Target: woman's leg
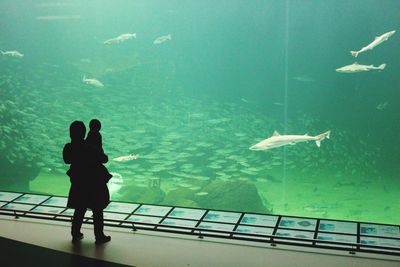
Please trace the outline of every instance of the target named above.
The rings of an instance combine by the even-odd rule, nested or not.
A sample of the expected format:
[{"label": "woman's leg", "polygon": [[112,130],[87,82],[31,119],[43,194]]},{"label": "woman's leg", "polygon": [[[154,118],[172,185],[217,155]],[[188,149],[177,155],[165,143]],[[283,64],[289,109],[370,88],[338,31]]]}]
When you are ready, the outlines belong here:
[{"label": "woman's leg", "polygon": [[94,232],[96,240],[96,244],[101,244],[107,242],[111,240],[111,237],[104,234],[104,226],[103,209],[93,209],[94,230]]},{"label": "woman's leg", "polygon": [[72,223],[71,232],[71,234],[73,238],[77,238],[81,237],[81,232],[80,232],[83,221],[84,216],[87,209],[85,208],[76,208],[74,212]]},{"label": "woman's leg", "polygon": [[104,236],[104,232],[103,231],[104,227],[103,210],[101,209],[93,209],[93,214],[94,228],[94,232],[96,239],[100,238]]}]

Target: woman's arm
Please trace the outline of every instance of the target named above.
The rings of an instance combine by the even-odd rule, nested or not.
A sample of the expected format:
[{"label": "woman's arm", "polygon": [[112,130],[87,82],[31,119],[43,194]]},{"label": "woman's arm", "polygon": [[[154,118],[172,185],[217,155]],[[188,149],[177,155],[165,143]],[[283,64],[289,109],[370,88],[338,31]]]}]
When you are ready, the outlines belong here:
[{"label": "woman's arm", "polygon": [[69,143],[65,145],[63,151],[63,159],[66,164],[71,164],[72,162],[72,157],[71,144]]}]

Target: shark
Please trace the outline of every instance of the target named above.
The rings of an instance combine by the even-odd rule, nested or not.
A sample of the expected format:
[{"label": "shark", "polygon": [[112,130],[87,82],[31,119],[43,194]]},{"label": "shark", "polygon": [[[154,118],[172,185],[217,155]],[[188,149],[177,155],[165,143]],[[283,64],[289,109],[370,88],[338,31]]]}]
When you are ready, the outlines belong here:
[{"label": "shark", "polygon": [[0,54],[2,55],[14,57],[19,58],[21,58],[25,56],[21,53],[15,50],[11,51],[4,51],[0,50]]},{"label": "shark", "polygon": [[358,51],[350,51],[351,55],[355,57],[356,57],[361,53],[366,51],[371,50],[385,41],[386,41],[397,31],[391,31],[383,34],[380,36],[376,36],[374,40],[369,44]]},{"label": "shark", "polygon": [[86,84],[91,85],[97,87],[102,87],[104,86],[103,83],[102,83],[98,80],[94,78],[86,78],[85,74],[82,79],[82,81]]},{"label": "shark", "polygon": [[386,66],[386,64],[382,64],[377,67],[376,67],[372,65],[362,65],[357,62],[353,63],[354,64],[344,66],[336,69],[336,72],[345,73],[352,73],[363,72],[373,70],[383,70]]},{"label": "shark", "polygon": [[302,135],[282,135],[275,131],[274,132],[272,136],[254,145],[249,148],[251,150],[266,150],[283,146],[288,145],[294,145],[301,142],[314,141],[319,148],[321,144],[321,141],[325,139],[326,138],[330,138],[331,131],[330,130],[328,131],[323,133],[316,136],[309,136],[308,134]]},{"label": "shark", "polygon": [[122,34],[117,37],[109,39],[103,42],[105,44],[110,44],[123,42],[129,39],[136,38],[136,33],[124,33],[126,34]]}]

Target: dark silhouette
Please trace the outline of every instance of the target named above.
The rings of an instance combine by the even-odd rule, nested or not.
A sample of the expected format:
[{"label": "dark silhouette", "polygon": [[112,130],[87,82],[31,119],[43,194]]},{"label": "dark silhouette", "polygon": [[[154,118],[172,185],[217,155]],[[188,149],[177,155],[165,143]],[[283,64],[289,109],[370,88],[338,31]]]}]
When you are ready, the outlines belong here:
[{"label": "dark silhouette", "polygon": [[[89,131],[85,140],[87,144],[94,146],[100,149],[103,154],[104,152],[102,145],[102,137],[100,133],[101,128],[101,124],[99,120],[95,119],[92,119],[89,124],[90,131]],[[112,177],[112,176],[107,169],[103,164],[99,163],[99,165],[97,171],[97,177],[104,179],[107,183]]]},{"label": "dark silhouette", "polygon": [[101,149],[103,150],[102,145],[102,137],[100,133],[101,128],[101,124],[100,121],[96,119],[92,119],[89,124],[89,128],[90,130],[87,135],[86,140],[87,143],[93,145],[97,146]]},{"label": "dark silhouette", "polygon": [[104,235],[103,228],[103,209],[108,205],[110,200],[109,193],[107,186],[107,181],[102,177],[98,177],[99,170],[99,166],[108,161],[108,157],[97,147],[86,143],[84,139],[86,131],[84,123],[80,121],[74,121],[70,126],[70,134],[71,142],[66,144],[63,151],[63,158],[65,163],[71,165],[67,173],[70,178],[71,186],[69,193],[67,207],[75,209],[71,229],[72,241],[76,242],[82,239],[83,235],[80,231],[85,213],[89,207],[93,212],[94,230],[96,241],[96,245],[110,241],[111,237]]}]

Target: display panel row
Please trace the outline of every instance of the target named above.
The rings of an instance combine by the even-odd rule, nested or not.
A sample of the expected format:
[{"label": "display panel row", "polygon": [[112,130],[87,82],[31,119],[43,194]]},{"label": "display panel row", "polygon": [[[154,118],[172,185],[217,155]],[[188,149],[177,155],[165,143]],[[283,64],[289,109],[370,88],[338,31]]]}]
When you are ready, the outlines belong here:
[{"label": "display panel row", "polygon": [[[207,233],[218,236],[244,237],[271,241],[272,239],[312,245],[344,247],[354,247],[354,244],[377,246],[400,249],[400,226],[318,219],[271,215],[200,209],[132,203],[120,202],[111,202],[104,211],[104,217],[107,225],[116,226],[120,225],[127,227],[132,226],[156,230],[165,230],[199,234]],[[74,210],[66,207],[68,202],[66,197],[16,193],[12,192],[0,192],[0,211],[4,214],[21,214],[28,211],[38,217],[43,217],[59,219],[65,219],[65,216],[72,216]],[[87,214],[86,222],[91,222],[92,218]],[[333,242],[348,243],[348,244],[337,244]]]}]

